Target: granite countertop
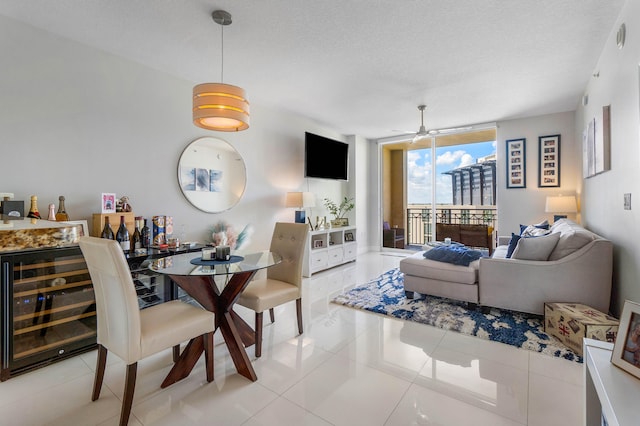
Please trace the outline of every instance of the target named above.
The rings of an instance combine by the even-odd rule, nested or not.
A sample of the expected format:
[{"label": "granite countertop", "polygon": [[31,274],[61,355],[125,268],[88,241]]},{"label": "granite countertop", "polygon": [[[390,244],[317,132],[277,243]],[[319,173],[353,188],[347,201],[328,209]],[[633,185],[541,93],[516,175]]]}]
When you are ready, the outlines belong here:
[{"label": "granite countertop", "polygon": [[16,218],[3,215],[0,218],[0,252],[16,251],[40,248],[71,246],[77,244],[79,238],[82,233],[82,226],[78,224],[52,221],[42,219],[22,218]]}]

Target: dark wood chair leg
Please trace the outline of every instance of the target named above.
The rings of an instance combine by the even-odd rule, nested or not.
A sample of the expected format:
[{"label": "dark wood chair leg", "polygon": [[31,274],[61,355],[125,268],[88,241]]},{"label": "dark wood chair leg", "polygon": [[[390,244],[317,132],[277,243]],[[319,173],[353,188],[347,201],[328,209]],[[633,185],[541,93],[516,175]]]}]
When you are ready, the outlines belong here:
[{"label": "dark wood chair leg", "polygon": [[214,334],[215,333],[211,332],[204,335],[203,338],[204,342],[205,360],[207,379],[208,382],[212,382],[214,379],[214,370],[213,366],[214,356]]},{"label": "dark wood chair leg", "polygon": [[97,359],[94,383],[92,397],[92,401],[96,401],[99,397],[103,381],[106,364],[107,355],[108,353],[107,349],[103,346],[99,344],[98,349]]},{"label": "dark wood chair leg", "polygon": [[180,345],[176,345],[174,346],[173,347],[173,361],[175,364],[178,360],[180,356]]},{"label": "dark wood chair leg", "polygon": [[303,330],[302,311],[302,302],[301,298],[297,298],[299,299],[296,299],[296,305],[297,319],[299,334],[303,334]]},{"label": "dark wood chair leg", "polygon": [[256,312],[255,321],[255,354],[256,358],[261,357],[262,341],[263,316],[263,312]]},{"label": "dark wood chair leg", "polygon": [[274,323],[275,319],[274,312],[274,308],[270,308],[269,311],[271,323]]},{"label": "dark wood chair leg", "polygon": [[120,422],[120,426],[126,426],[128,422],[130,416],[135,388],[136,379],[137,371],[137,362],[127,366],[125,386],[123,398],[123,403],[121,413]]},{"label": "dark wood chair leg", "polygon": [[412,291],[406,291],[405,289],[405,295],[407,299],[413,299],[414,297],[414,292]]}]

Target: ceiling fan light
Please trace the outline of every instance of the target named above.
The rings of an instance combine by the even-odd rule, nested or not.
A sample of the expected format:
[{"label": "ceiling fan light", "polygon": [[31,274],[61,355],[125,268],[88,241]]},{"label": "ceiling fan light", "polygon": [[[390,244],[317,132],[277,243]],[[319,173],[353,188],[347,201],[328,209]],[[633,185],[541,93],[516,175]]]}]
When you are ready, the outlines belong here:
[{"label": "ceiling fan light", "polygon": [[414,137],[411,142],[411,143],[415,143],[423,140],[426,139],[430,138],[430,136],[427,132],[423,133],[418,132]]},{"label": "ceiling fan light", "polygon": [[415,143],[429,136],[429,134],[426,129],[424,125],[424,118],[423,116],[426,105],[419,105],[418,108],[421,114],[421,124],[419,130],[415,135],[411,143]]}]

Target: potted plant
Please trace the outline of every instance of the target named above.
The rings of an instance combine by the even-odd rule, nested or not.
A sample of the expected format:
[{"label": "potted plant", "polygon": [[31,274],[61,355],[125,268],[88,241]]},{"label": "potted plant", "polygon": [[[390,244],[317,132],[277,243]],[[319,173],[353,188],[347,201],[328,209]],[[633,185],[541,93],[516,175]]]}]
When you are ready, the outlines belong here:
[{"label": "potted plant", "polygon": [[338,204],[328,198],[324,198],[324,204],[330,214],[334,216],[334,218],[331,222],[332,226],[336,227],[339,226],[348,226],[348,218],[343,217],[356,206],[353,198],[349,198],[345,196],[342,201]]}]

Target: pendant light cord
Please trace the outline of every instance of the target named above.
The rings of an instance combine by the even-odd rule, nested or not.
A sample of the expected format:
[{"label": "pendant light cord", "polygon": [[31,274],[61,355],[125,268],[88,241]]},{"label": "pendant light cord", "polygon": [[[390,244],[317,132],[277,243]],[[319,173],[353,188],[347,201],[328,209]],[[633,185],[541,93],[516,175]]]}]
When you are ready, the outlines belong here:
[{"label": "pendant light cord", "polygon": [[221,83],[224,83],[224,77],[223,79],[224,71],[224,25],[221,25]]}]

